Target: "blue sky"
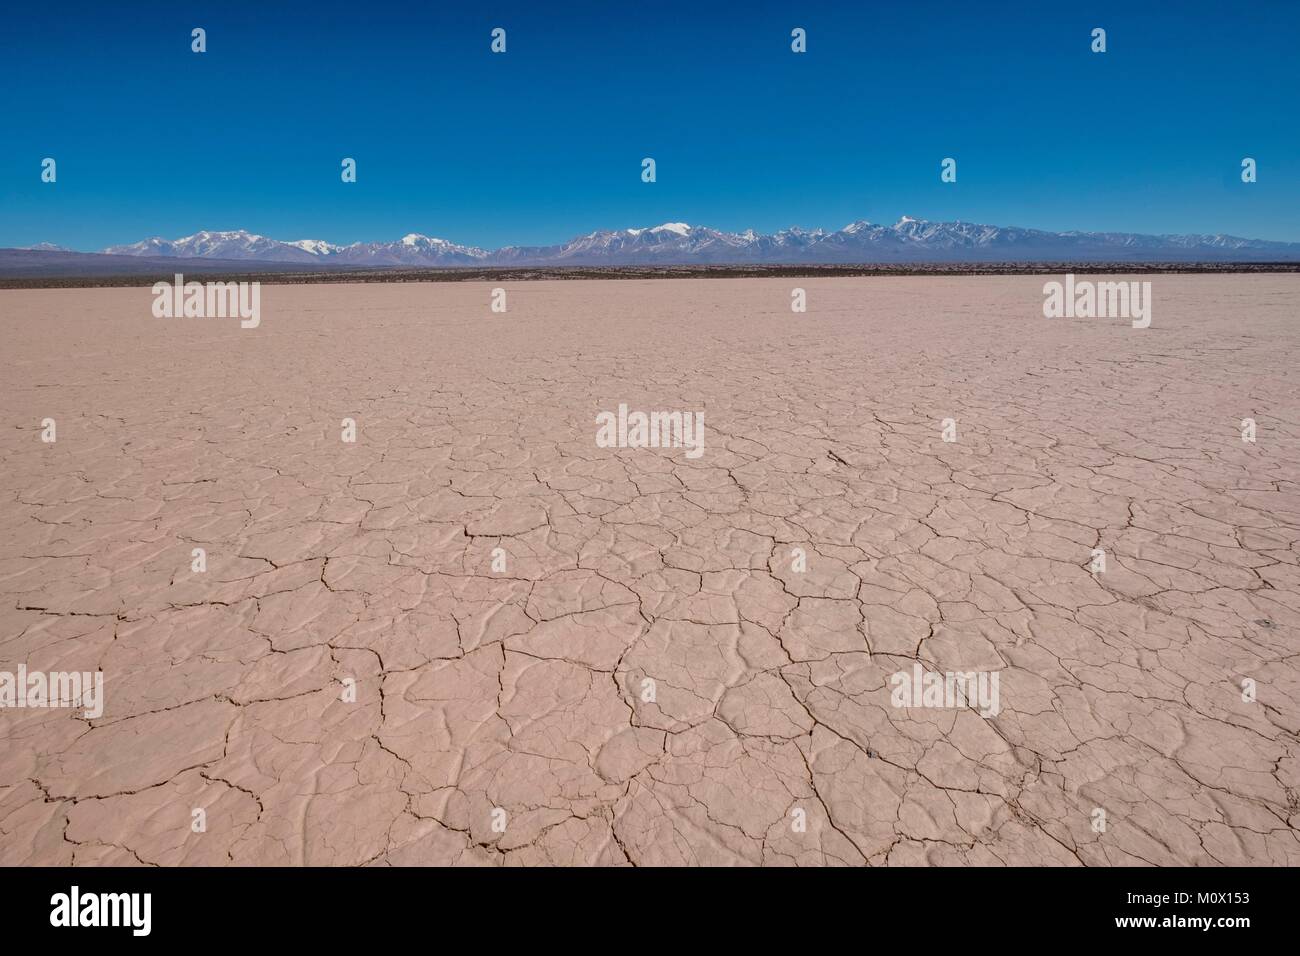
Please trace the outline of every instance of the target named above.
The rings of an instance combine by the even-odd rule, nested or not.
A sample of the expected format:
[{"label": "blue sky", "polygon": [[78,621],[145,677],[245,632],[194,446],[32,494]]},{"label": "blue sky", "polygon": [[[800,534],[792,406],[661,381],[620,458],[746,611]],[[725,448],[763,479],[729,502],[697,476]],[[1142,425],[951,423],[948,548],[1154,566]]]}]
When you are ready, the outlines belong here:
[{"label": "blue sky", "polygon": [[[1300,241],[1300,87],[1295,68],[1300,2],[1137,2],[678,2],[674,0],[503,3],[173,2],[12,4],[0,25],[0,247],[48,241],[87,251],[155,235],[173,238],[204,229],[244,229],[282,239],[389,240],[413,231],[486,247],[557,242],[594,230],[681,221],[725,229],[836,228],[859,218],[891,223],[901,215],[1054,229],[1225,233]],[[1258,183],[1239,182],[1243,156],[1259,161]],[[507,29],[508,53],[489,53],[490,30]],[[957,183],[940,183],[940,160],[958,159]],[[808,30],[808,53],[790,52],[790,30]],[[1108,53],[1090,53],[1090,31],[1108,30]],[[208,53],[190,52],[190,30],[207,29]],[[357,159],[358,183],[340,182],[340,160]],[[40,162],[57,159],[58,183],[40,183]],[[658,182],[641,183],[640,161],[656,158]]]}]

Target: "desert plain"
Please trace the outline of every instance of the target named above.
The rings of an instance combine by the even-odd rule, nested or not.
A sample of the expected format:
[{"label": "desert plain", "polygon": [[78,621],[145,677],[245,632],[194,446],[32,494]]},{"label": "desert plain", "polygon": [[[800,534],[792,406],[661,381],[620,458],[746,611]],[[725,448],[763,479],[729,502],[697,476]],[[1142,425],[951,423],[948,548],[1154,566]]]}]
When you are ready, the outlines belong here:
[{"label": "desert plain", "polygon": [[[102,714],[46,706],[0,708],[0,864],[163,865],[749,865],[1300,865],[1300,276],[1153,275],[1150,329],[1119,319],[1045,319],[1041,275],[506,282],[507,312],[491,312],[493,282],[262,286],[258,328],[230,319],[154,319],[148,287],[0,291],[4,353],[0,397],[0,671],[103,673]],[[596,416],[620,407],[703,414],[703,451],[600,446]],[[923,672],[997,674],[998,707],[895,705],[891,676]],[[807,313],[791,312],[793,287],[806,288]]]}]

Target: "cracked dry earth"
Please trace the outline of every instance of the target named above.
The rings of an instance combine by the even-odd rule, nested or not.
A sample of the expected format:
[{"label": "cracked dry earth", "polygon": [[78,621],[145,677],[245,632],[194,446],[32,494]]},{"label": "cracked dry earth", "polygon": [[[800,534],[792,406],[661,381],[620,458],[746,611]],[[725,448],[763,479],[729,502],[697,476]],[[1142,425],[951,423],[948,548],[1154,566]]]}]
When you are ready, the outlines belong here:
[{"label": "cracked dry earth", "polygon": [[[0,864],[1300,864],[1300,706],[1296,638],[1300,617],[1300,420],[1296,276],[1153,276],[1154,325],[1138,331],[1122,320],[1042,318],[1042,277],[531,282],[510,284],[508,314],[489,312],[491,283],[264,286],[261,328],[241,331],[237,320],[153,319],[148,288],[0,292],[5,347],[0,538],[0,670],[103,671],[106,703],[97,720],[70,709],[0,710]],[[704,411],[705,452],[597,448],[595,414],[623,402],[633,409]],[[997,671],[1001,709],[987,720],[971,708],[892,707],[889,676],[917,662],[930,671]],[[808,314],[789,312],[793,285],[808,288]],[[958,441],[941,441],[940,420],[956,418]],[[343,418],[357,420],[356,443],[340,441]],[[1090,573],[1093,548],[1107,552],[1106,572]],[[193,548],[207,550],[207,572],[191,571]],[[57,421],[56,443],[40,442],[45,417]],[[1242,442],[1245,417],[1258,421],[1258,442]],[[793,548],[806,550],[807,571],[792,571]]]}]

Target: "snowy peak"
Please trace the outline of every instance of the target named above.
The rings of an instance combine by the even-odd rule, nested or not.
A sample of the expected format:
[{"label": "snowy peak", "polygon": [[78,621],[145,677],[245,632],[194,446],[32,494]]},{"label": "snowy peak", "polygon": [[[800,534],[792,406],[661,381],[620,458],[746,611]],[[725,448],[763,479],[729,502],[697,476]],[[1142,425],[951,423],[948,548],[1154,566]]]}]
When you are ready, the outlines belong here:
[{"label": "snowy peak", "polygon": [[410,233],[403,237],[400,241],[402,245],[414,247],[447,247],[453,244],[444,239],[426,236],[416,233]]},{"label": "snowy peak", "polygon": [[[666,223],[658,226],[643,228],[629,228],[624,231],[629,235],[638,236],[645,234],[654,235],[661,233],[668,232],[684,237],[690,235],[691,227],[686,223]],[[601,234],[597,232],[592,234],[592,236]]]},{"label": "snowy peak", "polygon": [[487,255],[486,250],[458,245],[447,240],[416,233],[409,233],[396,242],[355,243],[340,249],[338,260],[346,264],[434,266],[476,264]]},{"label": "snowy peak", "polygon": [[335,254],[343,247],[337,246],[321,240],[305,239],[288,242],[288,244],[316,256],[326,256]]}]

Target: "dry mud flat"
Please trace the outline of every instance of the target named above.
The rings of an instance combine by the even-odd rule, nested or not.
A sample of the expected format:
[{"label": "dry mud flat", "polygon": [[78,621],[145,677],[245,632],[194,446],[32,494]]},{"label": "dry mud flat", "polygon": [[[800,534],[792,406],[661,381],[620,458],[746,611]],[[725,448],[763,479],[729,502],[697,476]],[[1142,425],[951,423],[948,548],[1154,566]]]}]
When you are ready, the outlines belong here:
[{"label": "dry mud flat", "polygon": [[[489,312],[492,283],[263,287],[259,328],[230,319],[153,319],[149,289],[2,291],[4,356],[0,547],[0,671],[104,673],[103,713],[32,707],[0,710],[0,864],[1300,864],[1297,627],[1300,623],[1300,279],[1293,276],[1152,276],[1153,325],[1138,331],[1122,320],[1043,318],[1042,277],[648,281],[509,284],[507,314]],[[619,407],[704,413],[704,453],[596,446],[596,414]],[[997,674],[998,707],[894,706],[890,676],[921,663],[926,673]],[[808,288],[808,314],[790,313],[794,284]],[[341,441],[342,419],[356,419],[356,442]],[[1257,421],[1257,442],[1241,440],[1243,418]],[[40,441],[44,418],[56,421],[56,442]],[[941,440],[942,419],[955,419],[957,441]]]}]

